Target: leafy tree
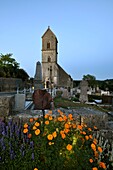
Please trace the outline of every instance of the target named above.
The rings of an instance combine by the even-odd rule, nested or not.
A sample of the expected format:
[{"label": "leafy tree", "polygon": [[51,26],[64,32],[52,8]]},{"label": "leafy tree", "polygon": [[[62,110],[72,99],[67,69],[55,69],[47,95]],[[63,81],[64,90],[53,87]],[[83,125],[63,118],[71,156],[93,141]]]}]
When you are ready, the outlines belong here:
[{"label": "leafy tree", "polygon": [[6,77],[16,77],[17,68],[18,70],[19,68],[19,62],[18,64],[14,58],[10,58],[13,56],[12,55],[11,53],[7,54],[4,54],[6,55],[0,54],[0,67],[2,71],[1,72],[0,76],[3,77],[1,76]]},{"label": "leafy tree", "polygon": [[29,76],[24,69],[18,69],[17,72],[17,78],[20,78],[24,81],[28,79],[29,77]]},{"label": "leafy tree", "polygon": [[94,87],[97,85],[96,81],[96,77],[92,75],[88,74],[87,75],[83,75],[83,80],[87,80],[89,85],[89,86]]}]

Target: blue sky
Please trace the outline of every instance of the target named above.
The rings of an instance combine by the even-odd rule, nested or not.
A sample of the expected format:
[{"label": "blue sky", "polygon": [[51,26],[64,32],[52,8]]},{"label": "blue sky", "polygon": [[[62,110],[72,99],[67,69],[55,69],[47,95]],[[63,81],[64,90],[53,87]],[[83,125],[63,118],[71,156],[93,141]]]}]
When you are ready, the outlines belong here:
[{"label": "blue sky", "polygon": [[90,74],[95,76],[97,80],[113,79],[113,0],[0,0],[0,53],[4,54],[8,53],[12,53],[17,62],[20,63],[20,67],[24,69],[30,76],[30,77],[34,77],[35,73],[36,62],[39,61],[41,62],[41,52],[42,44],[41,37],[48,27],[49,26],[56,36],[58,40],[58,62],[61,66],[67,73],[71,75],[74,80],[78,80],[82,79],[83,75]]}]

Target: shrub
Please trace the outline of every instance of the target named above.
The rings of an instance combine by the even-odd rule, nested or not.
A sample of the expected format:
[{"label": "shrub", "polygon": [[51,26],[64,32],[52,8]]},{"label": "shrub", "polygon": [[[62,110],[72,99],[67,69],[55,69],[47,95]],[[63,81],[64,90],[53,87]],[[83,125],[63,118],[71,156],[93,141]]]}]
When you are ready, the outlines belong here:
[{"label": "shrub", "polygon": [[93,136],[93,132],[97,130],[97,126],[96,128],[95,125],[93,129],[89,128],[86,124],[78,124],[71,114],[65,115],[62,111],[58,110],[59,115],[57,116],[52,115],[52,111],[50,111],[45,115],[44,120],[41,118],[30,118],[29,122],[23,123],[16,123],[11,120],[5,123],[1,122],[0,127],[1,125],[0,138],[0,169],[3,170],[16,170],[14,169],[23,170],[65,170],[93,170],[112,169],[112,167],[109,154],[105,157],[104,147],[99,145],[98,140]]}]

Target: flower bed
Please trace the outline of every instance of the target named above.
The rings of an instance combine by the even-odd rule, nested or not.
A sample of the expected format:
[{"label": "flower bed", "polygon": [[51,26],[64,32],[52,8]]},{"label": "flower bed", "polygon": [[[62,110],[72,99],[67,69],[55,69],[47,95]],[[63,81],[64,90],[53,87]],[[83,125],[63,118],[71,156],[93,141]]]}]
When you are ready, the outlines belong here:
[{"label": "flower bed", "polygon": [[25,123],[21,121],[16,122],[11,119],[11,120],[5,122],[1,122],[0,125],[0,170],[38,170],[80,170],[96,170],[109,169],[113,169],[111,157],[111,151],[107,150],[106,145],[101,145],[100,141],[97,140],[94,134],[98,130],[96,126],[90,128],[84,123],[80,124],[73,118],[72,114],[65,115],[60,109],[56,111],[60,114],[55,117],[52,115],[52,111],[50,111],[45,115],[44,120],[41,118],[31,118]]}]

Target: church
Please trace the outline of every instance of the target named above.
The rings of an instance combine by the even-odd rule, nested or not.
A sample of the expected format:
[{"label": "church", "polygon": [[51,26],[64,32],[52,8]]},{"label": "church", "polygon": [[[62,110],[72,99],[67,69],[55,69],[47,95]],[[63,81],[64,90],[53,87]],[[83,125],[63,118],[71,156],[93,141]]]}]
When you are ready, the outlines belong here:
[{"label": "church", "polygon": [[69,74],[57,63],[58,53],[58,42],[57,38],[50,28],[49,26],[48,28],[42,36],[42,81],[44,85],[45,88],[55,87],[60,88],[60,87],[67,88],[69,89],[73,87],[73,80]]}]

